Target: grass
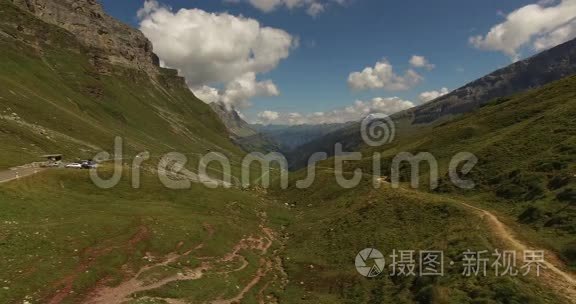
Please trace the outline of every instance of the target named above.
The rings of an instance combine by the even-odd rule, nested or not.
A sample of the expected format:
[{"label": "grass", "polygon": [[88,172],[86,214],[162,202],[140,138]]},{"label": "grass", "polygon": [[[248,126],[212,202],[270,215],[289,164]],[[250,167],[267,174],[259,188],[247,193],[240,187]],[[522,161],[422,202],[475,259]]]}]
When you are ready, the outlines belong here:
[{"label": "grass", "polygon": [[[378,190],[371,189],[369,180],[365,179],[359,188],[345,190],[334,184],[331,174],[323,173],[313,188],[303,190],[293,189],[277,193],[289,207],[294,218],[287,228],[288,239],[284,256],[284,265],[291,282],[280,296],[282,303],[552,303],[561,302],[551,292],[539,286],[533,278],[498,278],[489,272],[487,277],[467,278],[462,276],[462,253],[469,249],[475,251],[500,249],[498,241],[492,237],[482,220],[475,214],[450,199],[432,194],[386,188]],[[354,266],[354,259],[358,252],[365,248],[376,248],[383,252],[389,266],[392,250],[444,250],[447,274],[443,277],[393,277],[382,275],[374,279],[367,279],[358,275]],[[454,267],[448,264],[454,260]]]},{"label": "grass", "polygon": [[[56,290],[55,282],[72,274],[78,274],[69,301],[80,299],[103,278],[111,277],[117,281],[122,280],[126,267],[136,270],[148,263],[143,259],[146,253],[156,257],[161,257],[176,251],[182,252],[201,244],[205,246],[194,253],[200,256],[220,256],[226,253],[244,236],[258,231],[258,218],[254,210],[262,210],[261,201],[247,192],[233,189],[213,191],[198,185],[184,192],[176,192],[164,189],[151,177],[146,177],[141,190],[131,190],[128,181],[110,190],[104,191],[94,186],[84,172],[52,171],[5,185],[0,190],[0,202],[3,212],[0,216],[1,235],[0,240],[2,284],[10,289],[0,289],[0,302],[13,303],[30,296],[37,300],[46,299]],[[211,239],[205,228],[207,222],[215,232]],[[230,210],[230,203],[235,203],[236,208]],[[87,265],[86,269],[79,270],[79,265]],[[176,249],[181,241],[181,249]],[[147,233],[140,233],[145,228]]]},{"label": "grass", "polygon": [[[573,76],[518,95],[498,99],[476,111],[436,125],[399,126],[398,135],[392,144],[377,148],[362,148],[364,159],[359,162],[349,162],[346,171],[362,168],[365,173],[372,172],[372,156],[374,152],[382,153],[381,170],[383,175],[390,175],[393,158],[400,152],[431,152],[439,163],[440,187],[431,192],[470,201],[512,219],[519,233],[527,235],[527,240],[559,253],[570,266],[575,267],[574,252],[574,237],[576,233],[576,209],[573,191],[576,187],[576,168],[574,164],[576,159],[576,94],[573,89],[576,84],[576,77]],[[451,183],[447,173],[450,160],[459,152],[472,152],[480,161],[466,178],[475,182],[475,189],[467,191],[460,190]],[[429,184],[428,166],[423,166],[419,177],[421,184],[419,189],[428,192]],[[411,179],[410,166],[401,166],[401,181],[406,182]],[[332,166],[331,161],[327,161],[321,166]]]}]

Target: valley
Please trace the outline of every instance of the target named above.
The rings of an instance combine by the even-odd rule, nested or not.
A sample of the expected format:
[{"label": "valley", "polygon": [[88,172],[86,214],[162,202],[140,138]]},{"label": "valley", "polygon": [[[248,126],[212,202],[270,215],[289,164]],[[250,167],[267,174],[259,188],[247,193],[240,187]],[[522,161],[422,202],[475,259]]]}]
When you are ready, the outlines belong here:
[{"label": "valley", "polygon": [[[437,303],[576,303],[576,69],[573,40],[502,69],[441,97],[391,116],[395,136],[383,145],[373,146],[363,140],[361,122],[284,125],[249,124],[235,108],[223,103],[206,103],[193,93],[180,69],[171,69],[154,54],[151,43],[143,33],[110,17],[97,0],[0,0],[0,303],[29,304],[173,304],[196,303],[230,304]],[[99,166],[89,169],[27,166],[53,154],[63,155],[65,161],[94,160]],[[373,277],[362,275],[357,258],[365,248],[381,252],[385,267],[369,264]],[[300,182],[309,175],[308,159],[313,152],[326,152],[329,158],[316,162],[314,180],[304,188]],[[441,273],[427,273],[422,253],[441,253]],[[468,171],[462,164],[453,168],[451,159],[465,151],[478,159]],[[430,153],[434,161],[396,161],[401,153]],[[282,152],[287,166],[266,163],[265,154]],[[336,142],[345,150],[362,156],[334,165],[347,153],[334,154]],[[467,189],[454,182],[452,172],[475,185]],[[335,176],[359,181],[354,187],[343,187]],[[239,83],[234,89],[263,90],[267,88]],[[118,178],[110,187],[96,181],[95,174],[104,180]],[[515,253],[502,262],[495,257],[501,252]],[[497,273],[507,265],[508,273]]]}]

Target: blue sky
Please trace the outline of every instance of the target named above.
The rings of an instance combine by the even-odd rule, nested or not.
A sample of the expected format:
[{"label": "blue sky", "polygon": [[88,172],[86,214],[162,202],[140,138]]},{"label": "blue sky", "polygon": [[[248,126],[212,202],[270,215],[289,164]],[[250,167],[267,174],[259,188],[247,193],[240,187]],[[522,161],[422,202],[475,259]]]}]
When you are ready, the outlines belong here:
[{"label": "blue sky", "polygon": [[[506,54],[505,47],[489,44],[487,38],[483,47],[471,45],[469,38],[475,36],[485,37],[492,27],[505,22],[509,13],[536,2],[521,0],[482,0],[472,1],[450,0],[428,1],[415,0],[393,1],[371,0],[351,0],[341,5],[336,0],[301,0],[310,2],[315,1],[324,5],[324,10],[314,17],[307,13],[307,5],[291,8],[279,5],[274,11],[266,12],[243,0],[158,0],[159,4],[174,12],[183,9],[198,9],[206,12],[219,14],[225,12],[231,15],[257,20],[263,26],[283,30],[299,42],[290,48],[288,56],[266,71],[256,73],[258,80],[271,80],[279,90],[279,94],[253,94],[243,106],[236,105],[249,121],[258,121],[258,114],[266,111],[280,113],[280,116],[293,112],[302,113],[324,112],[349,106],[356,100],[368,101],[378,97],[385,98],[394,97],[411,102],[416,105],[421,103],[419,96],[422,92],[439,90],[443,88],[455,89],[498,68],[510,64],[514,56]],[[396,74],[402,76],[406,70],[414,69],[423,79],[405,90],[388,90],[384,88],[357,90],[350,88],[347,81],[350,74],[372,66],[385,59],[392,66]],[[136,12],[144,6],[144,1],[101,0],[109,14],[137,28],[141,24]],[[409,61],[413,55],[423,56],[434,65],[434,69],[410,67]],[[528,41],[517,48],[520,59],[536,52],[530,44],[537,36],[529,36]],[[223,90],[228,80],[205,83]],[[560,4],[556,1],[546,1],[541,8],[552,7]],[[546,29],[551,31],[568,23],[559,23]],[[164,40],[151,39],[157,48]],[[278,123],[286,122],[278,118]]]}]

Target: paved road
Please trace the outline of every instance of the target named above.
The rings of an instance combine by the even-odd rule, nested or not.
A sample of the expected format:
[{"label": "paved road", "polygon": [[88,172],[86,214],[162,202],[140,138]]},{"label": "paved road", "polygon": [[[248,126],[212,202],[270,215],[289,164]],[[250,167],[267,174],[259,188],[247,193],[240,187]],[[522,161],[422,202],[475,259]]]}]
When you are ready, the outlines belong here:
[{"label": "paved road", "polygon": [[44,170],[43,168],[17,168],[13,169],[4,171],[0,171],[0,184],[8,182],[32,175]]}]

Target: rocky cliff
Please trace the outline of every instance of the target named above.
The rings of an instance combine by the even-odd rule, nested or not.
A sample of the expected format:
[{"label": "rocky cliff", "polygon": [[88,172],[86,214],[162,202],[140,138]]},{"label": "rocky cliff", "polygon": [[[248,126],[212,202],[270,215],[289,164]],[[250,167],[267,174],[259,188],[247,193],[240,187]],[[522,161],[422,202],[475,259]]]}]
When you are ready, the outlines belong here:
[{"label": "rocky cliff", "polygon": [[153,52],[152,44],[141,32],[126,25],[116,20],[105,13],[101,5],[95,0],[10,0],[17,6],[28,11],[44,21],[58,26],[67,30],[76,36],[79,41],[91,50],[92,61],[99,62],[103,61],[112,64],[146,71],[148,74],[155,75],[158,71],[159,59]]}]

